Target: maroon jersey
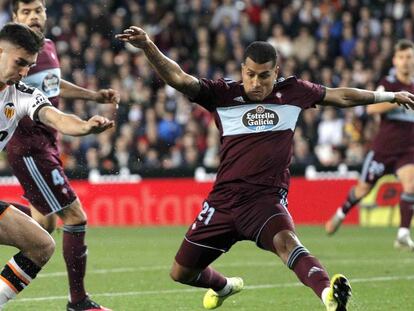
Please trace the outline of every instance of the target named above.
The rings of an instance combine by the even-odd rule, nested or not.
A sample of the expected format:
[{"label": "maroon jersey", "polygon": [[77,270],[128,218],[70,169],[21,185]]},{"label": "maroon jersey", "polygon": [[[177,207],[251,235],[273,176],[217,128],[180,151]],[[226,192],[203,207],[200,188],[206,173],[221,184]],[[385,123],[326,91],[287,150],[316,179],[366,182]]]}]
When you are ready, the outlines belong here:
[{"label": "maroon jersey", "polygon": [[292,153],[293,134],[298,117],[302,109],[313,107],[322,100],[325,94],[325,90],[323,86],[300,80],[294,77],[290,77],[286,79],[279,79],[275,85],[270,95],[260,102],[253,102],[247,98],[242,83],[224,79],[214,81],[204,79],[200,80],[201,89],[197,97],[193,101],[203,106],[213,114],[221,136],[220,164],[214,189],[217,189],[226,184],[233,183],[243,183],[252,185],[281,187],[287,189],[289,185],[289,169]]},{"label": "maroon jersey", "polygon": [[[376,153],[385,154],[383,155],[398,154],[408,152],[414,152],[414,111],[405,109],[396,105],[396,108],[381,115],[381,121],[379,131],[373,142],[373,149]],[[390,75],[380,81],[379,88],[388,91],[396,92],[401,91],[407,91],[414,94],[414,81],[410,84],[405,84],[397,80],[396,75]]]},{"label": "maroon jersey", "polygon": [[[57,137],[57,132],[53,129],[39,122],[35,122],[26,116],[20,122],[12,138],[7,146],[7,152],[23,155],[38,153],[52,153],[58,156]],[[31,68],[28,75],[23,81],[30,86],[38,88],[49,100],[57,108],[58,102],[60,90],[60,66],[54,43],[47,39],[43,48],[39,55],[35,66]]]}]

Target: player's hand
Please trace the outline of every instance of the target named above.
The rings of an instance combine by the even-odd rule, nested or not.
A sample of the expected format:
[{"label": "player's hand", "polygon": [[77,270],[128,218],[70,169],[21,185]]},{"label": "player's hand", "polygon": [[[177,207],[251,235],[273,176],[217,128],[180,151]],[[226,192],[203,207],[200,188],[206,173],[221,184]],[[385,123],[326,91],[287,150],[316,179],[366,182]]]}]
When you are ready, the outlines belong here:
[{"label": "player's hand", "polygon": [[120,95],[118,91],[111,89],[102,89],[98,91],[97,90],[95,101],[101,103],[108,103],[118,105],[120,101]]},{"label": "player's hand", "polygon": [[130,26],[130,27],[124,30],[122,34],[118,34],[114,37],[124,42],[127,42],[138,48],[145,48],[151,41],[147,33],[141,28],[134,26]]},{"label": "player's hand", "polygon": [[87,122],[86,127],[86,133],[91,134],[98,134],[104,131],[113,127],[114,127],[114,121],[112,121],[104,117],[96,115],[96,116],[91,117]]},{"label": "player's hand", "polygon": [[403,108],[414,110],[414,95],[410,93],[405,91],[400,91],[402,92],[395,92],[395,97],[394,102],[401,106],[405,107]]}]

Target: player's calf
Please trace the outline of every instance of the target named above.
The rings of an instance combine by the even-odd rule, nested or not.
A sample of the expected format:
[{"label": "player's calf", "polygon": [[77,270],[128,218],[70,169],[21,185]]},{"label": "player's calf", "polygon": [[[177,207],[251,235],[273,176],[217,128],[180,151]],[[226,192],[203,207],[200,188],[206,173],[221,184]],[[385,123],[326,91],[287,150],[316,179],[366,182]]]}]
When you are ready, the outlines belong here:
[{"label": "player's calf", "polygon": [[3,269],[0,274],[0,309],[10,300],[12,299],[25,288],[29,285],[29,284],[36,276],[41,269],[41,268],[31,260],[20,252],[9,260]]}]

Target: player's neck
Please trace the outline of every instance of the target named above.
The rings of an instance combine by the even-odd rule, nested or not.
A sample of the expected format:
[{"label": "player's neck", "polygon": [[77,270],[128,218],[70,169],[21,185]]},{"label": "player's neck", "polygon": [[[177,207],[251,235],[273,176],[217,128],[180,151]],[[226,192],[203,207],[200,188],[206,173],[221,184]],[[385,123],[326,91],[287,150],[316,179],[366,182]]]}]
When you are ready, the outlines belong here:
[{"label": "player's neck", "polygon": [[7,88],[7,84],[3,83],[0,83],[0,92]]},{"label": "player's neck", "polygon": [[407,74],[402,74],[397,72],[396,75],[396,76],[398,80],[399,81],[404,84],[407,84],[408,85],[412,83],[413,77],[411,74],[405,75]]}]

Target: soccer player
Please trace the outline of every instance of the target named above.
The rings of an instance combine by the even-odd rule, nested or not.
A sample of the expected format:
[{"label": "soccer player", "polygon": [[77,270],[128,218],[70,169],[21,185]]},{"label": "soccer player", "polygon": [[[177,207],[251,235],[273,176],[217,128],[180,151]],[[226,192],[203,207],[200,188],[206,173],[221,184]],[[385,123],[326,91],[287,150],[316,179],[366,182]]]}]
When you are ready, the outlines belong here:
[{"label": "soccer player", "polygon": [[[7,147],[8,159],[15,175],[24,189],[24,196],[31,203],[31,208],[25,210],[50,233],[55,229],[57,216],[63,221],[63,254],[68,274],[70,295],[66,310],[109,310],[90,299],[86,292],[84,282],[87,259],[87,248],[85,241],[87,218],[81,203],[66,176],[59,157],[56,131],[48,126],[33,122],[28,118],[21,120],[14,136]],[[58,106],[59,96],[70,99],[82,99],[115,104],[119,102],[119,93],[110,89],[104,89],[97,91],[88,90],[61,79],[59,62],[54,43],[46,38],[44,49],[40,53],[36,64],[29,72],[24,82],[41,90],[54,106]],[[46,18],[45,0],[12,0],[12,13],[14,21],[25,24],[35,31],[45,32]]]},{"label": "soccer player", "polygon": [[[379,114],[381,118],[379,131],[373,141],[372,148],[368,153],[364,162],[361,176],[356,186],[350,189],[347,199],[326,224],[326,230],[328,234],[334,234],[339,228],[346,215],[364,196],[368,194],[379,178],[386,174],[396,174],[403,187],[403,192],[400,199],[400,211],[401,221],[394,247],[404,248],[414,251],[414,243],[410,236],[410,226],[413,215],[414,200],[414,111],[406,110],[391,103],[381,103],[367,107],[368,114]],[[414,43],[408,40],[400,40],[394,47],[393,65],[395,70],[392,74],[382,79],[379,84],[378,91],[408,91],[414,94]]]},{"label": "soccer player", "polygon": [[246,48],[242,68],[242,81],[198,79],[184,72],[177,63],[163,55],[142,28],[132,26],[115,37],[142,49],[152,66],[166,83],[186,95],[193,101],[201,105],[213,114],[221,135],[221,162],[213,189],[203,203],[201,212],[189,228],[175,258],[170,274],[173,280],[196,287],[210,288],[204,296],[203,304],[206,309],[218,308],[225,299],[243,288],[243,279],[236,277],[227,279],[209,265],[222,254],[228,251],[235,242],[242,240],[253,240],[258,247],[276,254],[297,276],[302,283],[312,288],[317,296],[321,298],[327,310],[345,310],[351,290],[348,280],[341,274],[334,275],[331,282],[324,267],[300,242],[295,232],[293,221],[287,209],[287,196],[289,185],[289,167],[292,150],[293,135],[298,116],[302,109],[311,108],[318,104],[324,106],[349,107],[387,101],[413,105],[414,96],[406,92],[376,92],[347,88],[329,88],[292,77],[277,79],[279,69],[275,49],[268,42],[254,42]]},{"label": "soccer player", "polygon": [[[4,26],[0,31],[0,109],[1,113],[0,120],[0,149],[3,149],[11,138],[17,127],[20,120],[26,116],[35,121],[51,127],[64,134],[76,136],[99,133],[114,126],[112,122],[100,116],[91,117],[88,121],[84,121],[73,115],[63,113],[56,109],[39,90],[27,86],[19,81],[26,76],[30,68],[35,64],[38,53],[44,42],[44,38],[42,34],[34,32],[26,25],[12,23]],[[0,244],[14,246],[21,250],[5,266],[0,274],[0,310],[11,299],[12,299],[34,279],[40,270],[47,262],[53,253],[55,245],[51,236],[33,220],[10,204],[0,201]],[[31,133],[27,133],[28,137],[33,137]]]}]

